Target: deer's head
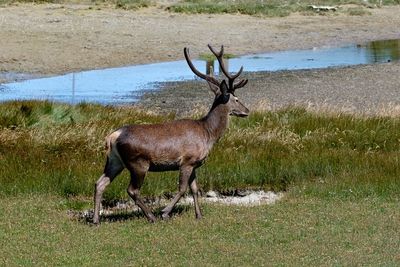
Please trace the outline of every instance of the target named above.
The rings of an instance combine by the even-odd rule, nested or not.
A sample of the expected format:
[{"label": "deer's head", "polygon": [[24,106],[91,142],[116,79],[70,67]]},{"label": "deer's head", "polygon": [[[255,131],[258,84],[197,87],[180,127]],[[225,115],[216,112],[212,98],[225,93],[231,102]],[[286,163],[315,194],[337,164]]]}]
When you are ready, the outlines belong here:
[{"label": "deer's head", "polygon": [[249,111],[239,100],[235,95],[235,90],[239,88],[243,87],[247,84],[248,80],[244,79],[236,83],[235,84],[235,79],[239,77],[243,70],[243,66],[236,74],[229,74],[225,67],[223,60],[224,49],[222,45],[219,54],[209,45],[208,46],[211,51],[216,57],[219,63],[221,70],[228,80],[228,84],[224,79],[220,82],[214,77],[210,75],[206,75],[202,73],[196,69],[191,61],[189,56],[189,52],[188,48],[184,48],[184,54],[187,62],[192,71],[198,76],[203,79],[207,81],[211,90],[215,94],[215,98],[211,110],[218,106],[223,105],[227,110],[229,115],[235,115],[233,116],[244,117],[249,115]]}]

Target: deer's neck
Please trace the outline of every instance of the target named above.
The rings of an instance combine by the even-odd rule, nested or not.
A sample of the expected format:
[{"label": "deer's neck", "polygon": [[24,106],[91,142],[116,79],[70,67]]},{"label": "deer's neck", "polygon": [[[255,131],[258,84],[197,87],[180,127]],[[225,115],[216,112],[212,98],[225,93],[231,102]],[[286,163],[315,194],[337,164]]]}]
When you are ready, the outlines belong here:
[{"label": "deer's neck", "polygon": [[221,138],[228,125],[229,119],[229,112],[228,108],[224,105],[218,105],[210,110],[209,112],[202,120],[209,137],[209,141],[212,143],[216,142],[220,138]]}]

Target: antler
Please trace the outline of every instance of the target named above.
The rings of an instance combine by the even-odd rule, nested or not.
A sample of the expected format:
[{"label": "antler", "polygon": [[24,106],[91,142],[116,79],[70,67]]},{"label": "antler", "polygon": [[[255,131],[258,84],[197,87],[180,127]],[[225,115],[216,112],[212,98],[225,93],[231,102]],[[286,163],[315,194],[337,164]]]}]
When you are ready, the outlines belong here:
[{"label": "antler", "polygon": [[184,55],[189,66],[192,71],[198,76],[203,79],[204,79],[209,82],[219,87],[220,83],[217,79],[211,76],[207,75],[204,74],[197,70],[194,66],[190,59],[189,54],[189,49],[185,47],[184,50]]},{"label": "antler", "polygon": [[235,84],[234,85],[234,80],[241,74],[243,70],[243,65],[237,73],[232,75],[226,70],[223,59],[224,49],[223,45],[221,45],[221,49],[219,53],[218,53],[212,48],[210,44],[208,44],[208,46],[211,51],[216,57],[218,61],[222,71],[224,74],[228,79],[228,91],[233,94],[235,90],[242,87],[246,85],[248,81],[247,79],[244,79],[239,82]]},{"label": "antler", "polygon": [[[226,69],[223,61],[223,57],[224,49],[222,45],[219,53],[216,52],[211,46],[212,45],[208,45],[208,46],[211,51],[216,57],[218,61],[222,71],[224,74],[228,79],[228,90],[227,92],[234,94],[235,90],[244,86],[247,84],[248,80],[246,79],[241,80],[241,81],[234,84],[234,80],[241,74],[243,70],[243,65],[240,69],[236,74],[229,74],[229,73]],[[189,49],[185,47],[184,50],[184,55],[189,66],[192,71],[199,77],[207,81],[212,84],[216,85],[219,89],[221,83],[215,78],[212,76],[204,74],[197,70],[194,66],[189,56]]]},{"label": "antler", "polygon": [[247,84],[248,80],[249,79],[244,79],[234,85],[233,90],[234,91],[239,88],[243,87]]}]

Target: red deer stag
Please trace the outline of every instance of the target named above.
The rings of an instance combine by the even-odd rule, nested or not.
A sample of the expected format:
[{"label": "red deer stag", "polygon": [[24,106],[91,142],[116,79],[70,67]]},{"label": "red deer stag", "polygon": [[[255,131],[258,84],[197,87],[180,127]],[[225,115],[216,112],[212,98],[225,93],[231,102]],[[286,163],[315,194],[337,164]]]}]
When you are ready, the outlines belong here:
[{"label": "red deer stag", "polygon": [[125,167],[129,170],[131,178],[127,191],[129,195],[142,210],[149,221],[154,222],[156,218],[140,197],[139,192],[148,171],[157,172],[179,170],[179,191],[170,203],[162,211],[162,219],[167,218],[175,205],[184,194],[189,185],[193,195],[196,218],[200,219],[202,215],[199,206],[195,170],[203,164],[211,149],[227,128],[229,115],[244,117],[248,115],[249,111],[238,99],[234,94],[235,90],[246,85],[247,79],[234,83],[235,79],[241,74],[243,67],[235,74],[229,74],[224,65],[223,58],[223,46],[218,54],[209,44],[210,49],[217,59],[224,75],[228,78],[228,83],[223,79],[221,83],[214,77],[202,73],[195,68],[189,57],[189,50],[184,47],[184,55],[189,66],[196,75],[208,82],[210,89],[215,93],[215,99],[209,112],[205,117],[199,120],[184,119],[160,124],[142,125],[132,125],[124,126],[112,133],[106,138],[107,158],[104,173],[95,184],[93,223],[98,224],[101,199],[105,189]]}]

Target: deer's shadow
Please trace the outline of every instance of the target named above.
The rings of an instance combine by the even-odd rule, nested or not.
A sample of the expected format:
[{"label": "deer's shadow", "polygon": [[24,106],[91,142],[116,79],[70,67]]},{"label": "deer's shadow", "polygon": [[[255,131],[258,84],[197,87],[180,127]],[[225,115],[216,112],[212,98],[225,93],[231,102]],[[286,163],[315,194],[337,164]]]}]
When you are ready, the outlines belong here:
[{"label": "deer's shadow", "polygon": [[[119,211],[110,214],[106,214],[100,215],[100,222],[105,222],[110,223],[117,222],[121,222],[140,219],[146,218],[142,210],[137,210],[131,211],[127,210]],[[190,210],[191,206],[187,204],[182,204],[174,207],[171,212],[170,215],[171,218],[177,216]],[[159,207],[155,209],[154,208],[153,213],[158,220],[162,220],[162,209],[165,207]],[[93,220],[92,216],[82,218],[81,222],[88,224],[92,224],[92,220]]]}]

